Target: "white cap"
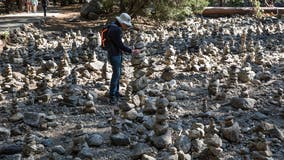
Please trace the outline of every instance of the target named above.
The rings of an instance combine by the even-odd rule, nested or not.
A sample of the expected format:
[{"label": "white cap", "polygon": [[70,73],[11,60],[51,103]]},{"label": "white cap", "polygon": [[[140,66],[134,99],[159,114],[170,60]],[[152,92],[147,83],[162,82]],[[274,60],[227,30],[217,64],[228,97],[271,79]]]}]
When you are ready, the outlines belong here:
[{"label": "white cap", "polygon": [[116,17],[116,18],[119,22],[124,24],[130,27],[132,27],[131,18],[127,13],[122,13],[121,15]]}]

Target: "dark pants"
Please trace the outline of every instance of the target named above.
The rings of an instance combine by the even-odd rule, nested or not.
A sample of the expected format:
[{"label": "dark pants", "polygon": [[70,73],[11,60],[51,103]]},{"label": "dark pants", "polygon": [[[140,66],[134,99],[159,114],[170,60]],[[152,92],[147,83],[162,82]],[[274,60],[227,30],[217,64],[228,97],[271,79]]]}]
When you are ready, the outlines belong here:
[{"label": "dark pants", "polygon": [[44,16],[45,17],[46,17],[47,7],[48,6],[43,6]]},{"label": "dark pants", "polygon": [[118,56],[110,56],[109,59],[110,63],[112,66],[112,72],[113,70],[110,86],[110,90],[109,95],[112,96],[118,96],[119,94],[119,83],[121,75],[122,61],[122,56],[120,55]]}]

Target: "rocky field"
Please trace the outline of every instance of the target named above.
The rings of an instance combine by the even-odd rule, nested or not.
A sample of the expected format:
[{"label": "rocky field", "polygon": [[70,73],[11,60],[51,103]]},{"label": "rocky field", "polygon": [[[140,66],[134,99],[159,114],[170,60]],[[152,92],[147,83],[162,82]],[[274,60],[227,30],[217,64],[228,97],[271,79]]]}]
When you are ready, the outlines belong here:
[{"label": "rocky field", "polygon": [[100,48],[100,36],[97,32],[101,26],[82,30],[59,30],[47,31],[44,19],[38,28],[30,23],[10,32],[6,43],[1,40],[0,51],[0,83],[1,87],[0,98],[0,160],[31,160],[35,159],[46,160],[105,160],[126,159],[159,160],[213,160],[217,159],[224,160],[280,160],[284,159],[284,19],[269,17],[259,20],[252,17],[236,17],[227,18],[206,18],[194,17],[182,22],[171,22],[154,26],[135,24],[140,29],[127,31],[124,37],[125,43],[143,51],[137,55],[125,55],[121,89],[126,98],[114,106],[109,105],[107,94],[111,75],[111,67],[107,61],[107,53]]}]

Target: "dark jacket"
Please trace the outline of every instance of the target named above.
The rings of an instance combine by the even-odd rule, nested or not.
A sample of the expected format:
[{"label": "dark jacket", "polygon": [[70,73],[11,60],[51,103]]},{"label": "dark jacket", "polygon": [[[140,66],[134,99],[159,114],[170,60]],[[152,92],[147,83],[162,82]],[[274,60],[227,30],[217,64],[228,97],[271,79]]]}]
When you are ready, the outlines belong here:
[{"label": "dark jacket", "polygon": [[109,56],[114,56],[123,54],[122,53],[122,51],[130,53],[132,52],[132,49],[127,46],[123,44],[122,39],[122,29],[119,23],[119,22],[115,21],[117,22],[112,22],[109,26],[108,35],[107,33],[108,39],[108,52]]}]

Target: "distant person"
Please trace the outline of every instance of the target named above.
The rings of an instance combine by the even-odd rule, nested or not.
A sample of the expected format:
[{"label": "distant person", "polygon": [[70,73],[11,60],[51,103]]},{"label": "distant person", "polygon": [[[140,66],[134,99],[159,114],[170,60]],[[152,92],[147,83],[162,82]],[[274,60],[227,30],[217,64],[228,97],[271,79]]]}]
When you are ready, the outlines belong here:
[{"label": "distant person", "polygon": [[36,13],[37,12],[38,0],[31,0],[32,4],[33,12]]},{"label": "distant person", "polygon": [[46,17],[47,8],[49,1],[47,0],[41,0],[41,2],[44,14],[44,17]]},{"label": "distant person", "polygon": [[26,0],[27,11],[29,14],[32,10],[32,0]]}]

